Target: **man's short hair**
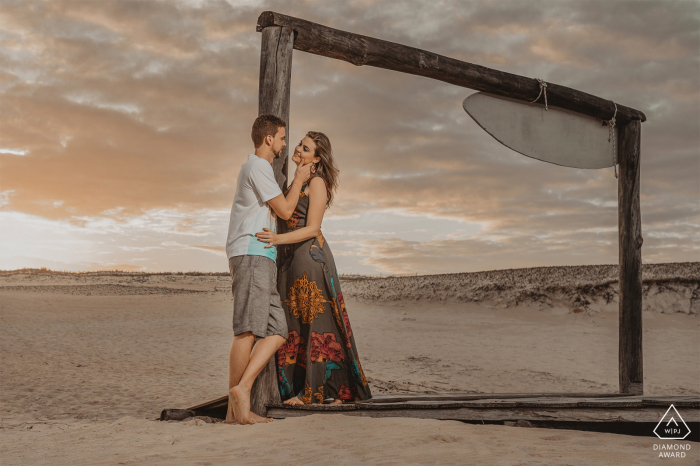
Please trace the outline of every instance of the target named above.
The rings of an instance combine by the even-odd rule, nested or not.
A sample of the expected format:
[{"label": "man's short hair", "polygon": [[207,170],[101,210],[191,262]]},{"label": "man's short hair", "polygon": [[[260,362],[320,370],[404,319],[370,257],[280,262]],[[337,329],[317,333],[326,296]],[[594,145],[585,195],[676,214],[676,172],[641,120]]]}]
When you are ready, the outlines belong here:
[{"label": "man's short hair", "polygon": [[267,135],[270,135],[274,138],[280,128],[286,127],[285,121],[274,115],[267,114],[257,117],[253,124],[251,135],[255,148],[259,148],[263,143]]}]

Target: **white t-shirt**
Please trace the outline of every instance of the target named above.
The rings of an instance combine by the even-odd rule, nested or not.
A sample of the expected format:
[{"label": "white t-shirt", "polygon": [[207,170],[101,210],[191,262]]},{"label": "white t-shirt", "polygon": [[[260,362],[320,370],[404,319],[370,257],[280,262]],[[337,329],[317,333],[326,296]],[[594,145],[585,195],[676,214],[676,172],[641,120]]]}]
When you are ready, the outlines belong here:
[{"label": "white t-shirt", "polygon": [[281,190],[276,182],[271,164],[266,160],[250,153],[247,161],[242,167],[238,177],[237,187],[231,212],[226,251],[229,258],[242,255],[260,255],[276,260],[276,247],[264,248],[269,244],[259,241],[254,235],[266,228],[276,232],[276,217],[266,202],[282,194]]}]

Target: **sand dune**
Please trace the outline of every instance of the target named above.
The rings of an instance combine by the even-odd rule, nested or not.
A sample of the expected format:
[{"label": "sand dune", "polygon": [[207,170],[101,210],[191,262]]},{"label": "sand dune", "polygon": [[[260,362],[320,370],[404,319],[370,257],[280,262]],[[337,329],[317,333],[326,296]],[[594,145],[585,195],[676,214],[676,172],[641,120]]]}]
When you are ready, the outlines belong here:
[{"label": "sand dune", "polygon": [[[580,308],[590,313],[605,310],[616,310],[618,305],[618,268],[614,265],[596,266],[546,267],[502,270],[471,273],[419,276],[350,281],[344,283],[344,295],[368,301],[414,301],[425,300],[431,302],[487,302],[508,307],[523,305],[536,305],[548,307]],[[643,265],[643,311],[670,313],[700,314],[700,262],[670,264]]]},{"label": "sand dune", "polygon": [[4,286],[2,291],[17,291],[29,293],[51,293],[77,295],[92,296],[92,295],[107,296],[142,295],[164,295],[205,293],[208,291],[200,290],[193,290],[181,288],[176,288],[153,286],[134,286],[119,284],[93,284],[89,285],[53,285],[33,286],[29,285],[17,286]]},{"label": "sand dune", "polygon": [[[313,463],[376,463],[579,464],[652,464],[658,460],[650,439],[596,433],[490,426],[409,419],[361,419],[344,416],[296,418],[248,428],[204,423],[198,420],[181,423],[154,422],[162,408],[190,406],[225,393],[232,310],[229,276],[69,274],[0,274],[0,410],[0,460],[4,464],[204,464],[287,463],[292,460]],[[615,268],[557,268],[343,282],[344,292],[363,365],[375,393],[470,391],[479,392],[613,392],[617,390],[617,310],[614,299],[603,305],[598,285],[614,288]],[[659,395],[700,395],[697,345],[700,325],[695,307],[699,273],[697,263],[656,266],[645,268],[644,352],[645,393]],[[529,291],[544,298],[526,298]],[[694,444],[696,460],[700,445]]]}]

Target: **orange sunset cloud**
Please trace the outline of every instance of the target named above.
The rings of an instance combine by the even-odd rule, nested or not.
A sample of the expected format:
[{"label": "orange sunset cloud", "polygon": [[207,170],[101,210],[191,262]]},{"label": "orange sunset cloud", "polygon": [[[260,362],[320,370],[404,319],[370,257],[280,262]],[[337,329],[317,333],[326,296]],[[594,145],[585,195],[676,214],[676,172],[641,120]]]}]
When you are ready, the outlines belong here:
[{"label": "orange sunset cloud", "polygon": [[[698,176],[700,172],[700,115],[698,8],[694,2],[641,3],[632,9],[611,1],[599,9],[574,1],[543,5],[515,1],[504,10],[501,2],[403,2],[402,8],[375,1],[328,3],[307,1],[87,2],[59,0],[8,2],[0,11],[0,217],[3,246],[0,269],[38,266],[72,270],[118,267],[136,270],[227,270],[223,249],[238,169],[252,149],[249,129],[257,113],[260,36],[254,29],[259,12],[271,9],[341,29],[414,46],[499,69],[580,89],[644,111],[641,191],[645,262],[700,260]],[[340,168],[340,191],[322,226],[338,257],[341,273],[457,272],[524,266],[617,263],[617,184],[612,170],[581,170],[559,167],[523,157],[494,141],[462,110],[461,101],[473,91],[436,81],[294,52],[289,143],[294,144],[310,129],[329,134]]]}]

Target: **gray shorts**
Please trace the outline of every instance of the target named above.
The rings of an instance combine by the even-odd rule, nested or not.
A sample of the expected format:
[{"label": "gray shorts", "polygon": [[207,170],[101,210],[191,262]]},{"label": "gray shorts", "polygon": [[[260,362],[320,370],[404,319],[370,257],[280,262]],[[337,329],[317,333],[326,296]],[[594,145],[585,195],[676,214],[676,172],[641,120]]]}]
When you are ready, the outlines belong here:
[{"label": "gray shorts", "polygon": [[268,257],[253,255],[243,255],[229,258],[229,267],[233,282],[232,287],[234,301],[233,320],[234,336],[246,332],[251,332],[256,336],[264,338],[273,335],[280,335],[286,339],[288,335],[288,329],[286,319],[277,288],[277,268],[275,262]]}]

